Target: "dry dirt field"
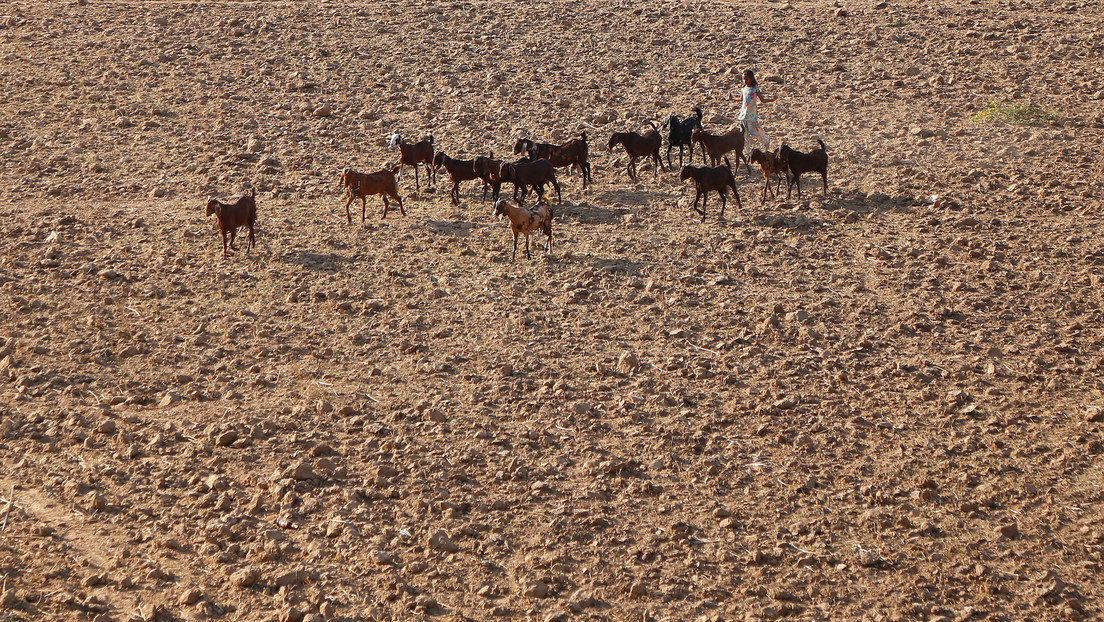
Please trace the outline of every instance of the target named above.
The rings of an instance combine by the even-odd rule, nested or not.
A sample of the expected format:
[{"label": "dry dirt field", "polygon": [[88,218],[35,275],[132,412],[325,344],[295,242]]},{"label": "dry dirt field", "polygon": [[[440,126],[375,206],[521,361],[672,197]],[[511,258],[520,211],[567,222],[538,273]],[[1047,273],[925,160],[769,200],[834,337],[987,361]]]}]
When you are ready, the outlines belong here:
[{"label": "dry dirt field", "polygon": [[[1084,620],[1104,617],[1104,332],[1101,287],[1104,276],[1104,9],[1098,1],[896,0],[749,2],[508,1],[262,2],[6,1],[0,15],[0,621],[305,620]],[[366,223],[346,224],[338,173],[397,162],[386,135],[432,136],[449,155],[507,154],[516,136],[561,142],[585,128],[590,139],[594,188],[564,175],[552,253],[510,261],[510,234],[468,183],[456,208],[443,188],[415,193],[412,176],[401,180],[408,216],[382,219],[374,196]],[[627,180],[624,153],[605,150],[609,135],[702,106],[707,129],[725,130],[737,113],[741,70],[752,67],[777,101],[760,108],[766,131],[804,150],[823,138],[831,160],[828,195],[807,179],[802,199],[759,201],[761,174],[737,170],[743,205],[699,224],[676,170]],[[259,192],[258,248],[223,260],[217,232],[202,210],[207,195],[231,198],[252,186]]]}]

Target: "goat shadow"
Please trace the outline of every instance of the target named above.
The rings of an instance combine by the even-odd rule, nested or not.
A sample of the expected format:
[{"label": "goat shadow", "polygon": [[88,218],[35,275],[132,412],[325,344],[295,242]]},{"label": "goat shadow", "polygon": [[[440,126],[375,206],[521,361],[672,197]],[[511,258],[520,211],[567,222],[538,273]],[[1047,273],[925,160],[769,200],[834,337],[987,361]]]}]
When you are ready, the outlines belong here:
[{"label": "goat shadow", "polygon": [[426,229],[431,232],[437,234],[448,235],[456,237],[471,237],[473,229],[480,228],[485,228],[489,226],[488,224],[462,220],[457,221],[449,220],[431,220],[426,221]]},{"label": "goat shadow", "polygon": [[570,206],[566,205],[561,206],[553,205],[556,217],[588,224],[613,224],[619,222],[624,216],[635,211],[628,208],[607,208],[588,203]]},{"label": "goat shadow", "polygon": [[344,265],[352,261],[351,257],[334,253],[320,253],[299,249],[294,249],[284,254],[280,257],[289,263],[296,264],[313,271],[334,273],[340,271]]},{"label": "goat shadow", "polygon": [[615,190],[608,190],[597,193],[592,197],[594,202],[610,204],[625,204],[637,206],[643,206],[655,202],[661,202],[673,199],[677,199],[679,195],[675,195],[658,189],[646,190],[636,190],[619,189]]}]

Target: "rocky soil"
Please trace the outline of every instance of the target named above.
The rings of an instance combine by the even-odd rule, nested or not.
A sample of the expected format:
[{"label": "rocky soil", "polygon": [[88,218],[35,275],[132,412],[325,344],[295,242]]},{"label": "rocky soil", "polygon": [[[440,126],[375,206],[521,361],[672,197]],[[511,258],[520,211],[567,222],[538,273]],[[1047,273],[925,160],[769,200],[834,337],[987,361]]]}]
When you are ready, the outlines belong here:
[{"label": "rocky soil", "polygon": [[[0,437],[0,620],[31,620],[762,620],[1078,620],[1101,618],[1104,551],[1104,327],[1102,320],[1104,169],[1104,10],[1098,2],[552,2],[89,2],[7,2],[0,12]],[[432,136],[449,155],[507,154],[518,135],[555,142],[587,129],[596,185],[565,177],[552,253],[510,261],[510,234],[469,183],[454,208],[444,186],[419,193],[403,178],[408,216],[383,219],[375,197],[365,223],[346,224],[337,172],[395,163],[386,135]],[[753,67],[777,102],[761,106],[764,129],[804,150],[823,138],[831,160],[828,195],[807,179],[801,198],[760,201],[761,174],[737,171],[743,204],[700,224],[688,208],[693,192],[670,170],[628,181],[623,153],[605,151],[608,135],[702,106],[707,129],[727,129],[737,112],[741,70]],[[259,192],[258,248],[226,259],[203,205],[209,194],[230,199],[252,186]],[[1035,126],[973,120],[991,102],[1040,105],[1058,117]]]}]

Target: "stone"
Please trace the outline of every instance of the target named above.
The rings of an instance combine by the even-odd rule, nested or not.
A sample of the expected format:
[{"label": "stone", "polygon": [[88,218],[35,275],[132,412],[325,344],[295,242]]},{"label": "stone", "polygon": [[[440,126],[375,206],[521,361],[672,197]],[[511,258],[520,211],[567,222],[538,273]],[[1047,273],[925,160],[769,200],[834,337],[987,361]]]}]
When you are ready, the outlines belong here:
[{"label": "stone", "polygon": [[624,373],[631,373],[637,370],[640,366],[640,361],[636,355],[629,351],[623,351],[618,359],[618,370]]},{"label": "stone", "polygon": [[453,553],[458,551],[460,547],[454,542],[444,530],[437,530],[429,537],[429,545],[436,550],[448,553]]},{"label": "stone", "polygon": [[534,598],[545,598],[549,596],[550,592],[550,587],[544,582],[537,580],[529,584],[522,593],[523,596]]}]

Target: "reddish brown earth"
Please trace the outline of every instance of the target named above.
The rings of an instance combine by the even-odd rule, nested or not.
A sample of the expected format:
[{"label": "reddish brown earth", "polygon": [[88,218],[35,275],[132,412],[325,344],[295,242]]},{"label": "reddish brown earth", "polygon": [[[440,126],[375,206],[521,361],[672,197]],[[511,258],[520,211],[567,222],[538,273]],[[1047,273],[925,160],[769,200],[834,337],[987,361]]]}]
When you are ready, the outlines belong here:
[{"label": "reddish brown earth", "polygon": [[[1104,11],[1098,2],[519,2],[9,2],[0,7],[0,574],[0,620],[678,620],[1073,620],[1101,618],[1104,494],[1102,362]],[[456,209],[442,189],[415,195],[411,178],[401,180],[409,216],[381,218],[378,197],[365,224],[346,225],[337,172],[345,165],[368,171],[397,160],[386,135],[432,136],[449,155],[506,154],[518,135],[559,142],[588,127],[596,185],[586,192],[565,176],[552,253],[509,261],[509,232],[468,184]],[[752,66],[778,101],[761,107],[765,129],[805,150],[822,137],[830,155],[830,192],[807,180],[802,199],[759,202],[761,176],[737,170],[744,205],[701,224],[688,211],[691,190],[669,171],[628,183],[623,155],[604,150],[609,135],[701,105],[708,129],[725,130],[736,113],[740,71]],[[230,199],[253,185],[259,192],[258,248],[226,259],[203,205],[208,194]],[[972,121],[990,101],[1041,104],[1061,117],[1037,127]]]}]

